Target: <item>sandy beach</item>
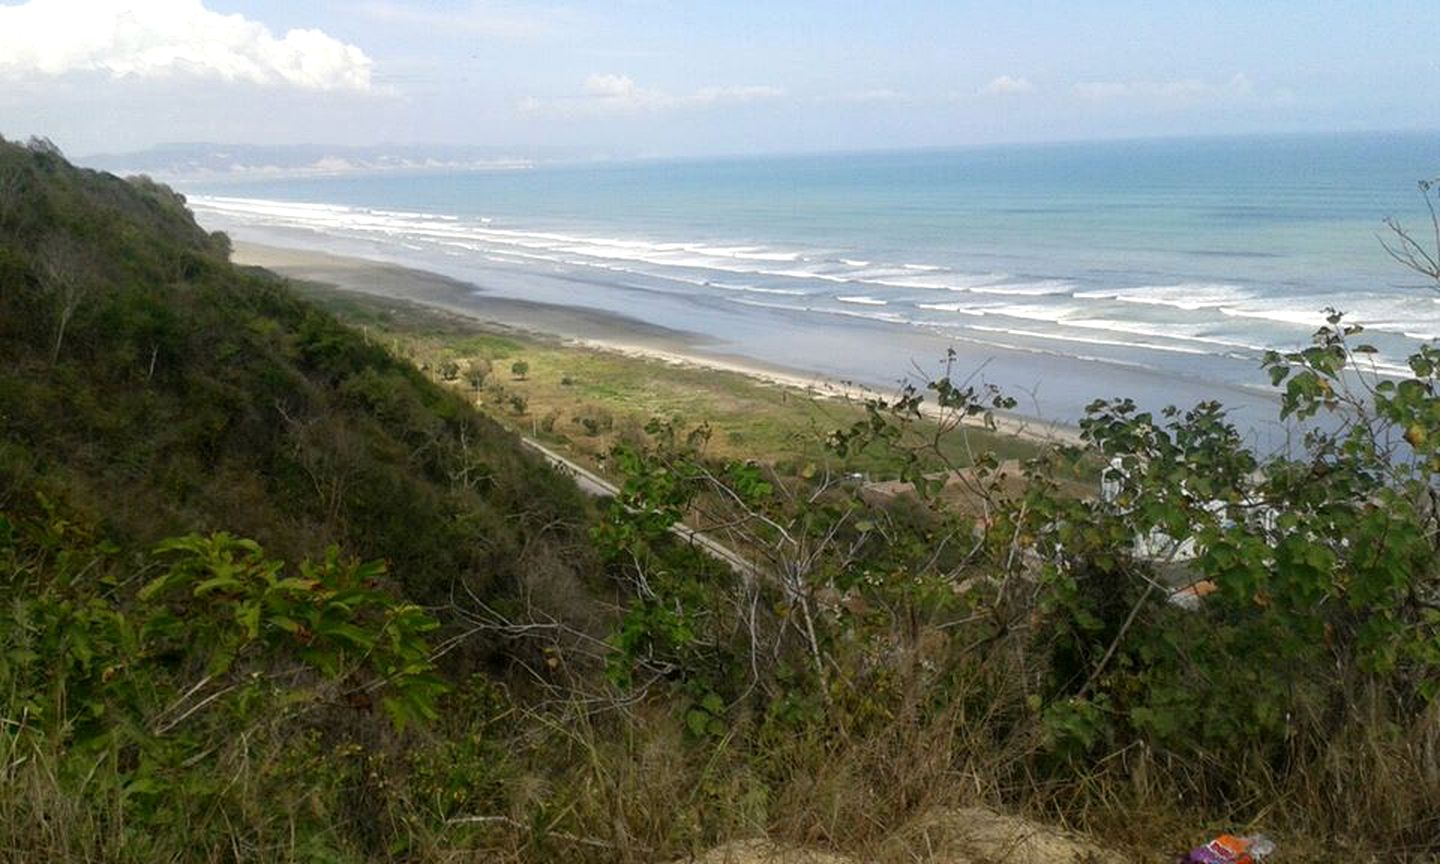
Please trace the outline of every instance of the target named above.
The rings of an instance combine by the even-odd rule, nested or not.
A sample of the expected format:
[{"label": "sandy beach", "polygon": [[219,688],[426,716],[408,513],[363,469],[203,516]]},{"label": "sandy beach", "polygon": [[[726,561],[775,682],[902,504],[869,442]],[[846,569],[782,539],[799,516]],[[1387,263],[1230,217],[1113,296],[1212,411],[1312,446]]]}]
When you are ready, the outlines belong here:
[{"label": "sandy beach", "polygon": [[[827,398],[845,398],[858,401],[894,396],[868,387],[802,370],[766,364],[747,358],[706,349],[709,340],[697,334],[667,328],[603,310],[530,301],[490,295],[475,285],[437,273],[352,256],[238,241],[231,256],[236,264],[263,268],[290,279],[320,283],[351,291],[423,304],[474,319],[493,327],[557,338],[575,346],[652,359],[671,364],[723,370]],[[1001,431],[1037,440],[1071,443],[1080,441],[1076,428],[1014,414],[996,414],[996,422]]]}]

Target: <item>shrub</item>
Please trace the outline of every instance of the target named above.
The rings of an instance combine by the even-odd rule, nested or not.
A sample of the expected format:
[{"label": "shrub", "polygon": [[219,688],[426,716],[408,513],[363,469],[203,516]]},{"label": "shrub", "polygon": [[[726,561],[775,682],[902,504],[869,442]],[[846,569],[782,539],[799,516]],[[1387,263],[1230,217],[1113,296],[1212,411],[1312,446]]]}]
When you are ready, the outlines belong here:
[{"label": "shrub", "polygon": [[594,437],[610,431],[614,425],[614,417],[608,410],[592,405],[585,405],[573,419],[579,425],[587,436]]},{"label": "shrub", "polygon": [[[425,637],[438,623],[419,607],[391,599],[381,587],[386,568],[341,557],[335,550],[292,569],[266,556],[258,544],[222,533],[172,538],[136,559],[51,509],[35,519],[0,514],[0,577],[13,600],[0,609],[0,672],[7,725],[3,746],[7,756],[0,793],[7,849],[78,858],[87,844],[105,845],[102,857],[142,860],[146,843],[198,850],[237,836],[230,815],[253,805],[252,795],[272,795],[292,806],[317,793],[333,795],[328,770],[306,776],[300,766],[315,759],[311,729],[362,722],[367,704],[376,699],[397,729],[435,720],[437,699],[447,689],[436,674]],[[303,809],[248,814],[244,834],[254,837],[278,828],[320,833]],[[238,786],[231,778],[238,765],[246,782]]]}]

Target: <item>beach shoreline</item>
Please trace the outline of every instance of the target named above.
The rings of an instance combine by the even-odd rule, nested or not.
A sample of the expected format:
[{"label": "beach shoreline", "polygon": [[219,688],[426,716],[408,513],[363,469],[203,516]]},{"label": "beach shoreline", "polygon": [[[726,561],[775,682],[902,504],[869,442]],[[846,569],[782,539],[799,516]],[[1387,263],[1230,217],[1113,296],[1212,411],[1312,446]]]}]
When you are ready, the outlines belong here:
[{"label": "beach shoreline", "polygon": [[[863,402],[875,399],[893,400],[895,394],[853,382],[705,348],[711,341],[699,334],[668,328],[604,310],[516,299],[488,294],[481,286],[438,273],[355,256],[251,242],[235,242],[232,259],[237,265],[258,267],[295,281],[325,284],[337,289],[431,306],[485,325],[530,335],[558,339],[567,345],[681,366],[736,373],[764,383],[798,390],[814,396]],[[998,410],[993,416],[997,432],[1041,443],[1074,445],[1081,442],[1077,427]],[[938,407],[926,402],[925,411],[933,416],[939,413]],[[966,421],[980,426],[979,417]]]},{"label": "beach shoreline", "polygon": [[[1015,413],[1055,428],[1078,426],[1098,401],[1130,400],[1144,414],[1219,402],[1237,433],[1260,453],[1293,451],[1304,433],[1281,416],[1280,395],[1262,366],[1267,351],[1303,351],[1333,306],[1365,326],[1377,370],[1404,375],[1413,345],[1440,332],[1440,307],[1398,277],[1372,235],[1380,217],[1413,211],[1414,172],[1432,140],[1421,136],[1394,140],[1237,141],[1202,147],[1159,141],[1139,146],[1098,144],[1037,152],[1005,147],[983,153],[843,154],[815,162],[790,158],[551,168],[506,175],[455,173],[402,181],[380,177],[270,181],[220,188],[199,184],[181,189],[201,225],[241,241],[351,256],[447,275],[464,287],[427,300],[480,317],[521,322],[529,330],[681,354],[696,360],[858,385],[882,393],[935,379],[947,365],[962,380],[1018,398]],[[1311,181],[1318,165],[1334,168],[1321,188]],[[552,305],[501,307],[501,299]]]}]

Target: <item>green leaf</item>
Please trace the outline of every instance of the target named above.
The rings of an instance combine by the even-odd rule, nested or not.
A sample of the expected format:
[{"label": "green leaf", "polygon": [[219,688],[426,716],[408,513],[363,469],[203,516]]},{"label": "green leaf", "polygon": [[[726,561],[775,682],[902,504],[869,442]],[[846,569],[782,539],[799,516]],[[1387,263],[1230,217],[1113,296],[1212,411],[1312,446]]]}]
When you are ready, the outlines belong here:
[{"label": "green leaf", "polygon": [[229,670],[235,659],[235,649],[230,646],[221,646],[211,657],[207,665],[207,672],[213,676],[222,674]]},{"label": "green leaf", "polygon": [[139,600],[148,601],[167,590],[171,582],[178,578],[176,573],[170,572],[155,578],[144,585],[138,593]]},{"label": "green leaf", "polygon": [[300,631],[303,625],[299,622],[287,616],[279,615],[275,615],[270,618],[270,623],[282,630],[289,633],[296,633]]},{"label": "green leaf", "polygon": [[337,623],[326,623],[317,628],[317,633],[326,637],[349,643],[354,646],[363,650],[372,647],[375,642],[375,635],[353,624],[341,622]]},{"label": "green leaf", "polygon": [[240,605],[236,614],[236,620],[245,631],[249,639],[255,639],[259,636],[261,611],[260,604],[254,600]]},{"label": "green leaf", "polygon": [[244,587],[242,582],[227,574],[223,574],[203,581],[196,585],[192,592],[194,597],[202,597],[214,592]]}]

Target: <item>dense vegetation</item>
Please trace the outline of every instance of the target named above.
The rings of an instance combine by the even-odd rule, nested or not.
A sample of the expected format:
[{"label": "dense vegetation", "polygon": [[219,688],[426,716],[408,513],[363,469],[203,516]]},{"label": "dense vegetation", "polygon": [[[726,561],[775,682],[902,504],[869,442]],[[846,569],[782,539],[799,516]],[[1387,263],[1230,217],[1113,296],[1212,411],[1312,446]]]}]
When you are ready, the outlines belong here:
[{"label": "dense vegetation", "polygon": [[[707,429],[658,420],[620,442],[608,459],[625,483],[620,501],[594,509],[467,402],[467,371],[531,373],[481,353],[425,375],[266,276],[230,267],[224,238],[204,234],[166,188],[77,170],[39,143],[0,146],[0,568],[7,590],[0,631],[0,856],[18,860],[669,860],[733,837],[763,834],[881,861],[960,861],[926,825],[936,810],[983,803],[1085,828],[1140,857],[1188,846],[1211,829],[1256,827],[1275,835],[1290,860],[1427,860],[1440,853],[1440,528],[1440,351],[1419,345],[1403,380],[1365,374],[1363,332],[1336,313],[1309,350],[1266,360],[1290,418],[1313,419],[1303,451],[1271,457],[1250,452],[1217,404],[1151,416],[1123,399],[1095,403],[1083,426],[1086,448],[1053,448],[1009,471],[993,455],[965,453],[965,471],[945,471],[961,421],[1010,405],[1003,395],[956,385],[947,372],[831,431],[787,469],[712,453]],[[915,492],[881,502],[839,468],[860,451],[898,468]],[[735,572],[669,532],[681,519],[756,560]],[[1100,466],[1112,495],[1072,494]],[[1173,589],[1195,581],[1214,591],[1184,606]],[[957,482],[966,486],[966,508],[943,493]]]},{"label": "dense vegetation", "polygon": [[[278,279],[229,265],[227,239],[198,229],[178,196],[161,185],[75,169],[42,141],[28,147],[0,143],[0,501],[7,602],[0,637],[9,769],[45,771],[75,823],[47,808],[62,805],[13,777],[5,803],[10,854],[65,850],[78,859],[124,840],[106,831],[145,831],[127,802],[142,790],[154,816],[175,825],[181,848],[210,839],[187,836],[178,801],[214,807],[190,781],[220,784],[228,747],[213,749],[218,733],[247,735],[242,720],[314,714],[306,728],[280,728],[273,744],[295,772],[313,731],[333,724],[340,691],[290,704],[293,695],[255,695],[267,675],[302,659],[318,676],[342,679],[352,715],[366,716],[376,683],[402,683],[424,642],[391,641],[429,629],[404,601],[440,610],[456,596],[511,597],[531,580],[577,581],[593,568],[584,533],[585,503],[569,482],[519,450],[514,437],[423,375],[296,296]],[[433,712],[435,687],[410,689],[418,703],[388,703],[400,721]],[[451,667],[484,663],[492,650],[477,636],[455,646]],[[173,597],[191,579],[196,596],[176,606]],[[290,781],[256,772],[258,783]],[[84,783],[68,784],[82,762]]]},{"label": "dense vegetation", "polygon": [[180,197],[159,185],[73,169],[53,152],[8,146],[0,154],[0,189],[8,189],[0,215],[0,359],[0,407],[6,428],[0,456],[11,506],[30,507],[38,490],[122,543],[148,543],[176,532],[225,530],[259,539],[285,557],[316,555],[334,542],[363,557],[387,558],[407,593],[428,603],[444,596],[458,578],[478,590],[521,573],[522,551],[541,536],[554,540],[556,557],[567,557],[581,509],[578,496],[551,472],[518,454],[513,437],[469,409],[463,399],[430,384],[418,371],[299,299],[278,280],[229,266],[224,235],[208,236],[192,222]]}]

